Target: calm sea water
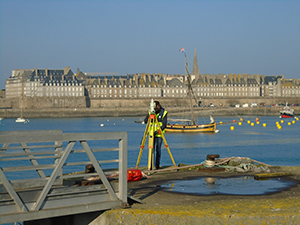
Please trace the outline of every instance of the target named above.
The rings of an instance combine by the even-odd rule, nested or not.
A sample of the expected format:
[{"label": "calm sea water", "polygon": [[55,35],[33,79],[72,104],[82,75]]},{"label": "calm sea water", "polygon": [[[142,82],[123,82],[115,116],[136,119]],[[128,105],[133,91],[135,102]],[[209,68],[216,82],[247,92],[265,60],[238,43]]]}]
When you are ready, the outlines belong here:
[{"label": "calm sea water", "polygon": [[[282,123],[280,118],[267,116],[265,117],[259,117],[260,124],[255,123],[256,117],[242,117],[246,121],[242,125],[234,124],[227,124],[216,126],[220,133],[212,133],[178,134],[166,133],[165,136],[176,164],[182,163],[187,164],[199,164],[205,160],[207,154],[219,154],[221,158],[234,156],[246,157],[272,165],[293,166],[300,166],[300,120],[291,119],[284,119],[280,130],[276,127],[276,122]],[[109,118],[98,118],[56,118],[30,119],[30,123],[16,123],[14,119],[5,119],[0,122],[0,131],[25,130],[63,130],[63,132],[101,132],[124,131],[128,132],[128,167],[135,167],[142,138],[145,130],[145,125],[133,122],[144,119],[137,117]],[[162,153],[161,166],[172,165],[172,162],[166,148],[163,148]],[[145,147],[140,164],[141,167],[146,167],[148,160],[148,148]],[[216,122],[229,122],[235,120],[239,120],[239,117],[215,117]],[[254,127],[247,123],[248,121],[254,122]],[[294,120],[296,123],[287,124]],[[230,130],[233,125],[235,130]],[[266,128],[262,125],[266,122]],[[199,118],[199,122],[204,120]],[[209,122],[208,117],[205,122]],[[99,126],[104,123],[104,126]],[[23,176],[19,173],[18,176]]]},{"label": "calm sea water", "polygon": [[[182,163],[187,164],[199,164],[205,160],[207,154],[219,154],[221,158],[232,157],[248,157],[252,159],[272,165],[296,166],[300,166],[300,120],[291,119],[284,119],[280,131],[276,125],[277,120],[280,124],[282,120],[277,117],[266,116],[264,117],[259,117],[260,124],[255,123],[256,117],[242,117],[246,121],[242,125],[234,124],[227,124],[216,126],[220,133],[196,133],[192,134],[184,133],[175,134],[166,132],[165,136],[176,164]],[[5,119],[1,121],[0,127],[0,131],[23,130],[46,130],[59,129],[65,132],[101,132],[124,131],[128,132],[128,167],[135,167],[142,138],[145,130],[145,125],[135,122],[135,121],[144,119],[140,117],[104,118],[54,118],[30,119],[30,123],[16,123],[14,119]],[[172,165],[172,162],[166,148],[163,148],[162,155],[161,166]],[[235,120],[239,120],[239,117],[215,117],[215,122],[229,122]],[[141,160],[140,166],[147,166],[148,156],[148,148],[145,147]],[[254,127],[247,123],[248,120],[254,123]],[[287,124],[294,120],[296,123]],[[266,128],[262,125],[266,122]],[[231,126],[234,126],[234,130],[231,130]],[[199,118],[199,122],[204,120]],[[104,127],[99,125],[104,123]],[[206,118],[207,122],[210,120]]]}]

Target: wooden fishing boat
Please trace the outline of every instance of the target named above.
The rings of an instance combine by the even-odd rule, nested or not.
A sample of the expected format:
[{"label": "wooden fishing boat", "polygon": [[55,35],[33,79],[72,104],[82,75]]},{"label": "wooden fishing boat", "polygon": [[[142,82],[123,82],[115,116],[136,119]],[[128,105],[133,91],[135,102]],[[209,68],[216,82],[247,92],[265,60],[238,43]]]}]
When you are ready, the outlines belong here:
[{"label": "wooden fishing boat", "polygon": [[172,121],[177,122],[175,121],[187,123],[185,124],[175,123],[169,124],[171,123],[168,123],[165,129],[166,132],[180,133],[184,133],[203,132],[216,132],[216,122],[214,121],[208,124],[191,124],[192,120],[182,119],[183,120],[177,119],[179,120],[174,119],[170,119],[167,121]]},{"label": "wooden fishing boat", "polygon": [[[194,92],[192,88],[191,79],[191,77],[189,73],[187,59],[186,54],[184,48],[180,49],[182,50],[180,51],[184,53],[185,59],[185,65],[187,76],[187,83],[188,91],[190,106],[191,115],[191,119],[169,119],[168,117],[168,123],[165,129],[166,132],[170,132],[177,133],[182,132],[182,133],[203,132],[218,132],[218,130],[216,130],[216,123],[212,117],[211,115],[210,118],[210,123],[206,124],[196,124],[195,119],[193,107],[193,101],[194,99],[197,106],[198,102],[198,101]],[[169,123],[170,121],[175,122],[177,123]]]}]

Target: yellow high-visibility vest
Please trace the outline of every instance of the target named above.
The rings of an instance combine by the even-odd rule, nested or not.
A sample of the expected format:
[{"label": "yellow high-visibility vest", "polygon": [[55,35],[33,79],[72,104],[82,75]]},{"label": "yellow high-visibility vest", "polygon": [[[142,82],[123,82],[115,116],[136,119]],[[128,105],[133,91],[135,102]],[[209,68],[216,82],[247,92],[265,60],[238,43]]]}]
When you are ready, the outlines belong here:
[{"label": "yellow high-visibility vest", "polygon": [[[164,111],[163,115],[160,122],[159,120],[158,122],[160,127],[163,125],[163,121],[162,123],[164,116],[165,118],[165,114],[166,116],[168,112],[165,110]],[[154,129],[153,132],[157,131],[158,129],[156,122],[154,125],[153,123],[150,127],[150,128],[149,132],[151,129]],[[163,136],[162,135],[158,133],[154,136],[159,137]],[[159,112],[158,114],[155,114],[155,115],[158,121]],[[165,131],[165,130],[162,131],[164,135]],[[149,114],[150,116],[150,111]]]}]

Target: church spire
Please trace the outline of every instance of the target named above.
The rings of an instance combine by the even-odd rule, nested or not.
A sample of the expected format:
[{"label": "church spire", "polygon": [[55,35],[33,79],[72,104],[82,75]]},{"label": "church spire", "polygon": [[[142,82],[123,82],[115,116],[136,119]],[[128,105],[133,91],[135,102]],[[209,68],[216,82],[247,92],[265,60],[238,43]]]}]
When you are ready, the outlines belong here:
[{"label": "church spire", "polygon": [[195,47],[194,55],[193,70],[192,74],[195,75],[200,75],[200,71],[199,71],[197,59],[196,49]]}]

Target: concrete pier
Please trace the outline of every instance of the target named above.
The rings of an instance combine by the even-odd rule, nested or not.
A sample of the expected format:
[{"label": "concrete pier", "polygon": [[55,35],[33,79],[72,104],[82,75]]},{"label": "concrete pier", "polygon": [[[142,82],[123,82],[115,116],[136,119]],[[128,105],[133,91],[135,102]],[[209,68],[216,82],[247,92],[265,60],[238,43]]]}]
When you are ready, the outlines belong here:
[{"label": "concrete pier", "polygon": [[177,179],[191,179],[199,177],[211,176],[218,177],[226,177],[246,175],[252,175],[248,173],[246,174],[222,172],[185,171],[159,172],[149,176],[150,178],[139,181],[128,183],[128,195],[141,200],[144,204],[134,202],[129,209],[117,209],[106,211],[89,224],[91,225],[130,224],[210,224],[290,224],[300,224],[300,167],[271,167],[271,172],[277,172],[292,173],[293,175],[288,178],[296,182],[296,186],[285,190],[266,195],[246,196],[248,195],[200,195],[182,194],[163,191],[159,184],[163,181]]}]

